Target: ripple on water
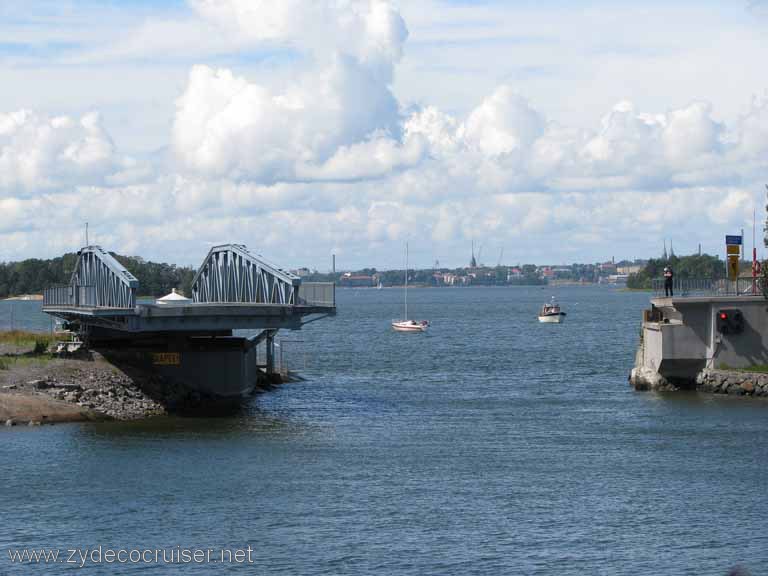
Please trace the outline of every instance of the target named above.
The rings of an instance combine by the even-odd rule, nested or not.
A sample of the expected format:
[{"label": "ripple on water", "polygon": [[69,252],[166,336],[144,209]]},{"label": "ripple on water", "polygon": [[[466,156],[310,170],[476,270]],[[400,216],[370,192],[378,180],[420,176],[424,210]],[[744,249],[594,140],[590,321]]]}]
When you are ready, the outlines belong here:
[{"label": "ripple on water", "polygon": [[[739,562],[757,575],[768,566],[766,515],[767,403],[689,394],[643,394],[632,391],[625,380],[634,356],[639,320],[648,295],[591,287],[556,290],[569,318],[560,326],[538,324],[535,312],[552,291],[535,288],[421,289],[408,292],[413,314],[432,320],[432,331],[423,335],[395,334],[388,324],[401,313],[401,291],[338,290],[339,315],[285,338],[303,340],[300,363],[307,359],[306,379],[259,395],[237,412],[218,418],[161,418],[140,423],[96,424],[0,430],[4,466],[0,467],[0,487],[13,496],[12,519],[0,533],[0,546],[145,546],[255,547],[256,574],[556,574],[560,575],[721,574]],[[165,566],[163,573],[212,573],[207,566]],[[122,573],[152,572],[152,567],[125,567]],[[41,325],[46,319],[29,310],[30,322]],[[29,571],[5,564],[0,568],[21,575]],[[84,573],[104,573],[101,567],[89,567]],[[215,570],[230,574],[235,568],[218,566]]]}]

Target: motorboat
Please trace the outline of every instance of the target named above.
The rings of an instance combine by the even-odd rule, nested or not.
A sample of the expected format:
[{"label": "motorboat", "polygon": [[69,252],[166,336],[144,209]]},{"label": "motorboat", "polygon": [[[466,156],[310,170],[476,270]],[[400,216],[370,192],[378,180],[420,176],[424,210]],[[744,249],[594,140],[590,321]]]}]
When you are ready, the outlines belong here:
[{"label": "motorboat", "polygon": [[400,332],[425,332],[429,326],[429,322],[425,320],[409,320],[408,317],[407,292],[408,286],[408,245],[406,242],[405,267],[404,298],[404,320],[393,320],[391,325],[394,330]]},{"label": "motorboat", "polygon": [[562,323],[567,313],[562,311],[560,306],[553,296],[550,302],[543,304],[538,316],[539,322],[546,323]]}]

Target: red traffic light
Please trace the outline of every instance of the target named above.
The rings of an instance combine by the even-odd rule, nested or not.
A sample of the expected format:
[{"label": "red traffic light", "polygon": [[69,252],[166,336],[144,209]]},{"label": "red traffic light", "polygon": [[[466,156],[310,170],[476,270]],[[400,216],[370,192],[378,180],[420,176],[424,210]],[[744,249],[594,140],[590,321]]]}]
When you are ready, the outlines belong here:
[{"label": "red traffic light", "polygon": [[720,312],[719,316],[721,320],[727,320],[728,316],[727,313],[723,312]]}]

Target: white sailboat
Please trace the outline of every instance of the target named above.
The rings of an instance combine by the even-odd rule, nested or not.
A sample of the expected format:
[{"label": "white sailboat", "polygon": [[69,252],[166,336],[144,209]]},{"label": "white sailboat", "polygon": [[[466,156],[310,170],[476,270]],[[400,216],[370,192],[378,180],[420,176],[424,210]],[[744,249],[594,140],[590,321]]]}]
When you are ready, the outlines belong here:
[{"label": "white sailboat", "polygon": [[406,256],[404,294],[404,320],[393,320],[391,324],[394,330],[400,332],[425,332],[429,326],[429,322],[426,320],[417,321],[408,319],[407,293],[408,283],[408,245],[406,242]]}]

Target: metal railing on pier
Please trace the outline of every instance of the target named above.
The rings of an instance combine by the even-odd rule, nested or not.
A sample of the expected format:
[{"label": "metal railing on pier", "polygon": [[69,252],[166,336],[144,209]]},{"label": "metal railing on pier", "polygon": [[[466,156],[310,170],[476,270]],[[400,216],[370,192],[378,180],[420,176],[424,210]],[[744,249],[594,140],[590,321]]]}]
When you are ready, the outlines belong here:
[{"label": "metal railing on pier", "polygon": [[[726,296],[766,296],[766,287],[762,279],[749,277],[741,277],[736,280],[720,279],[701,279],[691,278],[673,279],[672,293],[674,297]],[[652,289],[655,297],[662,297],[666,296],[665,279],[652,279]]]},{"label": "metal railing on pier", "polygon": [[302,282],[299,287],[298,298],[299,305],[331,306],[335,306],[335,284],[331,282]]},{"label": "metal railing on pier", "polygon": [[[64,307],[85,307],[94,308],[101,307],[95,286],[82,286],[60,285],[44,289],[43,307],[59,306]],[[299,293],[299,304],[307,306],[335,306],[335,283],[308,282],[300,284]],[[131,302],[129,308],[135,306],[135,302]],[[111,308],[116,306],[105,306]]]},{"label": "metal railing on pier", "polygon": [[95,286],[82,286],[60,285],[48,288],[44,290],[43,307],[51,307],[55,306],[68,307],[89,307],[94,308],[99,306],[97,299],[97,292]]},{"label": "metal railing on pier", "polygon": [[68,285],[59,285],[44,289],[43,305],[44,307],[55,306],[69,306],[73,305],[74,299],[74,288]]}]

